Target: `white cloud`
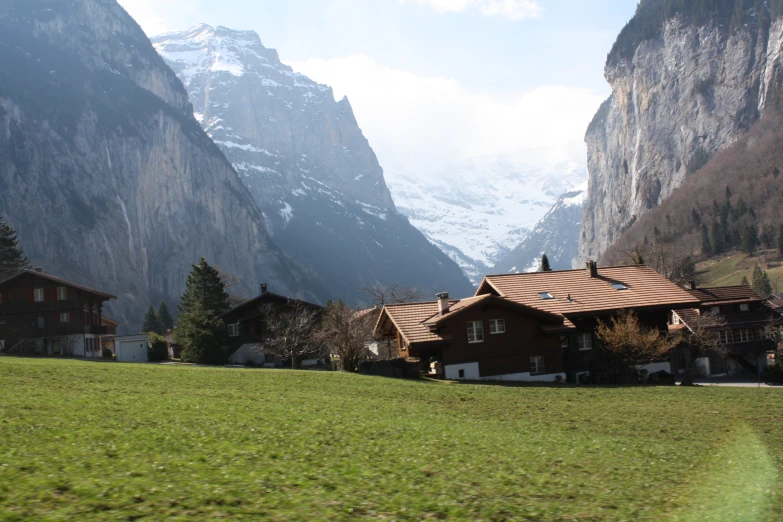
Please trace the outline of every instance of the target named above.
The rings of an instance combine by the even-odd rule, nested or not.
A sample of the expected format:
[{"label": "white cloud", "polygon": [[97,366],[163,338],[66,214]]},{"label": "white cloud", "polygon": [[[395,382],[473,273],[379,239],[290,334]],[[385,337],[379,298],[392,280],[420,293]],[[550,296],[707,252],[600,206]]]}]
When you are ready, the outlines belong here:
[{"label": "white cloud", "polygon": [[401,3],[416,3],[420,5],[428,5],[436,11],[440,13],[455,12],[462,12],[470,8],[479,9],[483,14],[488,16],[499,15],[513,20],[517,20],[529,18],[534,18],[540,15],[542,11],[540,4],[535,0],[400,0]]},{"label": "white cloud", "polygon": [[174,29],[169,26],[161,15],[162,10],[171,10],[175,3],[158,0],[118,0],[120,4],[136,21],[142,28],[149,37],[154,36]]},{"label": "white cloud", "polygon": [[606,93],[556,86],[545,86],[513,92],[494,92],[472,89],[453,79],[434,76],[423,76],[387,67],[363,55],[327,60],[311,58],[304,62],[291,64],[297,70],[320,82],[333,86],[337,98],[348,95],[359,123],[382,162],[400,162],[408,169],[434,173],[453,161],[462,157],[499,156],[527,164],[543,165],[558,161],[585,162],[584,136],[586,128]]}]

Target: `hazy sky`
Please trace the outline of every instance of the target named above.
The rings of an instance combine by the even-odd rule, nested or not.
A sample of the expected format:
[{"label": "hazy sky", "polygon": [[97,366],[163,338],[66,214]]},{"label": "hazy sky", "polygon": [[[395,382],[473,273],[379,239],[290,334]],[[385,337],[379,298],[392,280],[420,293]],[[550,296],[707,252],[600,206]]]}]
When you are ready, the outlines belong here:
[{"label": "hazy sky", "polygon": [[535,163],[564,159],[584,162],[583,133],[601,101],[611,92],[603,77],[604,60],[617,34],[635,10],[636,0],[119,0],[149,35],[187,28],[202,22],[258,32],[265,46],[278,49],[282,60],[315,80],[333,86],[337,97],[348,95],[360,125],[383,162],[400,161],[410,169],[436,169],[450,158],[483,155],[502,155]]}]

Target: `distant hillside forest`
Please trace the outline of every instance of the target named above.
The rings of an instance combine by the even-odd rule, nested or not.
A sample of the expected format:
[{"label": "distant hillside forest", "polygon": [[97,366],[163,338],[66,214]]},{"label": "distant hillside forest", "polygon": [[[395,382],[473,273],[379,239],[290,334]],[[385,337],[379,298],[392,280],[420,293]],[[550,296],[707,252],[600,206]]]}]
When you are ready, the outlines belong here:
[{"label": "distant hillside forest", "polygon": [[682,17],[683,21],[700,25],[712,24],[718,26],[724,34],[729,34],[746,25],[760,27],[767,27],[770,21],[783,13],[783,0],[641,0],[634,16],[620,33],[608,57],[607,63],[614,66],[623,60],[631,60],[640,42],[658,37],[665,22],[677,16]]},{"label": "distant hillside forest", "polygon": [[700,169],[693,174],[669,198],[636,221],[604,255],[601,261],[607,264],[623,264],[642,261],[653,266],[666,276],[679,283],[695,276],[695,263],[736,251],[752,255],[765,251],[767,263],[779,264],[783,249],[783,100],[779,91],[761,119],[750,129],[749,133],[729,147],[718,152]]}]

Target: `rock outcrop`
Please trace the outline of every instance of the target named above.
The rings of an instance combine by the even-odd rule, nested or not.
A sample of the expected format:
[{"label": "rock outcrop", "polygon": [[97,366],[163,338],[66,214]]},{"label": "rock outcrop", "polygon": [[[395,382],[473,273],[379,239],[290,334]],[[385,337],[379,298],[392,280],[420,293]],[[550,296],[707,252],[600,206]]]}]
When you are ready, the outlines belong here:
[{"label": "rock outcrop", "polygon": [[399,284],[468,295],[474,291],[458,266],[424,237],[396,209],[377,158],[358,125],[347,97],[335,102],[333,90],[293,71],[281,62],[275,50],[264,47],[257,33],[200,25],[189,30],[153,37],[154,46],[184,83],[202,127],[228,157],[265,216],[267,225],[276,243],[328,291],[332,297],[359,304],[370,297],[361,290],[379,283],[385,285]]},{"label": "rock outcrop", "polygon": [[[619,40],[609,57],[604,73],[614,92],[599,110],[587,131],[589,189],[581,229],[579,253],[581,259],[596,259],[638,218],[670,195],[688,176],[703,166],[714,152],[729,145],[747,132],[774,94],[783,64],[783,19],[769,20],[769,13],[748,11],[743,23],[705,18],[700,21],[678,14],[661,20],[660,29],[638,42],[619,48],[623,42]],[[640,3],[635,18],[624,31],[629,31],[644,25],[643,17],[656,7],[651,0]]]},{"label": "rock outcrop", "polygon": [[0,157],[0,213],[18,230],[24,250],[33,262],[51,273],[119,295],[106,312],[119,321],[123,332],[137,332],[146,307],[165,299],[173,308],[181,295],[190,266],[202,256],[242,282],[233,292],[254,296],[260,282],[266,282],[277,292],[317,298],[303,289],[302,278],[290,261],[271,243],[262,214],[226,158],[195,121],[188,97],[177,77],[160,58],[139,26],[114,0],[10,0],[0,6]]}]

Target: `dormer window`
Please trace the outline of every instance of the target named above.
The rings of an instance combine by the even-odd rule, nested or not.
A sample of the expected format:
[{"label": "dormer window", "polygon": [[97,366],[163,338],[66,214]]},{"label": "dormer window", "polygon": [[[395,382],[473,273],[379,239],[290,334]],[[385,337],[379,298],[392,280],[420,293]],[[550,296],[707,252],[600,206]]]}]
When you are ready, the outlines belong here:
[{"label": "dormer window", "polygon": [[551,293],[547,292],[540,292],[539,295],[540,296],[542,300],[552,300],[555,298],[554,297]]},{"label": "dormer window", "polygon": [[621,283],[612,283],[612,287],[619,291],[626,290],[627,290],[627,287]]}]

